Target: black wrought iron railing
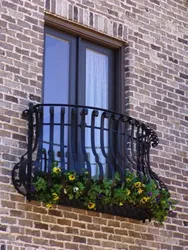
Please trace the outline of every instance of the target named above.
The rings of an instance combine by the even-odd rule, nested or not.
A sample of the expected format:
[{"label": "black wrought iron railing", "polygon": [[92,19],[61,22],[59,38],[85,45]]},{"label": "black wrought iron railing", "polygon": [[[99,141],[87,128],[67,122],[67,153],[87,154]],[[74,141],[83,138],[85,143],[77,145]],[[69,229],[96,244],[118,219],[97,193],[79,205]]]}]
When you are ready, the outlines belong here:
[{"label": "black wrought iron railing", "polygon": [[153,129],[137,120],[119,113],[113,112],[108,110],[91,107],[62,104],[42,104],[34,105],[30,104],[29,108],[22,113],[28,120],[28,148],[26,154],[22,156],[20,162],[16,164],[12,172],[12,177],[13,183],[17,191],[26,196],[30,200],[32,199],[31,192],[32,179],[35,171],[41,170],[47,173],[51,171],[53,161],[57,161],[62,170],[74,170],[78,174],[82,172],[83,168],[88,170],[89,178],[102,180],[106,178],[114,179],[116,171],[120,175],[122,183],[124,182],[125,171],[129,171],[133,172],[141,178],[145,177],[156,181],[156,185],[160,188],[164,188],[165,186],[155,173],[151,170],[150,163],[150,148],[155,147],[158,143],[158,138]]}]

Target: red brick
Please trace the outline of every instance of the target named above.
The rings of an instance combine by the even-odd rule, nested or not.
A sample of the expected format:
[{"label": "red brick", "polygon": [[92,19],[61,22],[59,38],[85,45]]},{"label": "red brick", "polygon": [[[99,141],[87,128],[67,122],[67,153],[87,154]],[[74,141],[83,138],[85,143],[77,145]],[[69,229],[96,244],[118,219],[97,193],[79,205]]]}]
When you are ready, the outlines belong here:
[{"label": "red brick", "polygon": [[49,227],[47,224],[34,222],[35,228],[41,229],[48,230],[48,226]]}]

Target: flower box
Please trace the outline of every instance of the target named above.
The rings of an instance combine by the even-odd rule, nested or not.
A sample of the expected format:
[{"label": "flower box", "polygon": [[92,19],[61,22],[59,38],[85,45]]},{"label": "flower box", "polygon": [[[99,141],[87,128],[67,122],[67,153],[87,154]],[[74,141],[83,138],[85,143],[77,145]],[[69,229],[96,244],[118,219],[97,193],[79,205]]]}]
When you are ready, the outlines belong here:
[{"label": "flower box", "polygon": [[[145,221],[147,219],[151,220],[152,216],[151,212],[145,207],[143,206],[139,206],[133,205],[129,203],[124,203],[123,206],[113,205],[106,204],[104,205],[99,202],[96,202],[96,204],[95,211],[101,213],[108,214],[116,216],[124,217],[139,220]],[[67,198],[68,199],[61,200],[59,201],[59,205],[67,206],[75,208],[84,209],[91,211],[92,210],[86,207],[85,207],[83,203],[76,200],[70,200]]]},{"label": "flower box", "polygon": [[146,221],[144,220],[148,219],[151,220],[152,218],[161,223],[164,221],[168,213],[175,202],[171,200],[169,192],[163,188],[158,188],[157,182],[153,180],[149,180],[145,177],[139,177],[134,173],[127,171],[124,178],[124,183],[117,172],[114,180],[92,180],[89,176],[87,171],[83,170],[82,174],[78,175],[73,171],[62,171],[54,161],[51,173],[36,172],[32,182],[32,198],[46,203],[46,208],[51,208],[55,204],[73,207],[83,209],[92,210],[103,213]]}]

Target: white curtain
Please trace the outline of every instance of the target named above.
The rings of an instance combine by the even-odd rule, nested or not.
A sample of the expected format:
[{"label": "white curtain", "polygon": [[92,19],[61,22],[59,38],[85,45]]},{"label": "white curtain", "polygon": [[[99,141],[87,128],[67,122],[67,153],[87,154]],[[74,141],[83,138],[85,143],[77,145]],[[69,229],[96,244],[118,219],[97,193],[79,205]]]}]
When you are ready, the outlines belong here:
[{"label": "white curtain", "polygon": [[86,52],[86,105],[91,106],[102,108],[108,108],[108,57],[105,55],[89,49],[87,49]]},{"label": "white curtain", "polygon": [[[100,108],[108,109],[108,57],[105,55],[95,51],[88,49],[86,51],[86,105]],[[91,149],[91,139],[90,128],[86,133],[86,143],[89,159],[92,164],[92,175],[98,177],[98,171],[94,156]],[[100,156],[100,161],[103,165],[104,172],[106,172],[105,159],[100,149],[100,130],[95,130],[95,145],[97,148],[98,155]],[[100,121],[101,113],[100,111],[99,116],[96,120],[95,126],[100,127]],[[88,115],[87,122],[88,125],[91,125],[91,111]],[[107,132],[105,135],[105,148],[107,152]],[[104,124],[107,126],[107,123]]]}]

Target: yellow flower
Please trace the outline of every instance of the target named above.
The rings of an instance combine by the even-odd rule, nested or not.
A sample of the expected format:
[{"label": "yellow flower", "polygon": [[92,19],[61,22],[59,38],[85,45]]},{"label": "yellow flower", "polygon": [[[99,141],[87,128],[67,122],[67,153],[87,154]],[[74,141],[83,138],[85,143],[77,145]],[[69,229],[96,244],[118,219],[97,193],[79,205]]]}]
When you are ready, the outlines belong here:
[{"label": "yellow flower", "polygon": [[75,179],[75,175],[71,174],[68,176],[68,177],[70,181],[73,181]]},{"label": "yellow flower", "polygon": [[52,171],[54,172],[52,173],[60,173],[61,171],[62,170],[58,167],[54,167]]},{"label": "yellow flower", "polygon": [[56,193],[52,193],[53,199],[55,201],[59,199],[59,197]]},{"label": "yellow flower", "polygon": [[147,197],[143,197],[140,202],[143,203],[145,203],[151,198]]},{"label": "yellow flower", "polygon": [[126,195],[129,196],[131,192],[128,188]]},{"label": "yellow flower", "polygon": [[143,187],[145,187],[145,184],[140,185]]},{"label": "yellow flower", "polygon": [[59,200],[59,196],[55,196],[53,199],[54,201]]},{"label": "yellow flower", "polygon": [[91,202],[88,203],[88,208],[91,209],[95,208],[95,203]]},{"label": "yellow flower", "polygon": [[120,201],[119,206],[123,206],[123,203],[121,202]]},{"label": "yellow flower", "polygon": [[130,178],[126,178],[126,182],[129,183],[131,182],[131,179]]},{"label": "yellow flower", "polygon": [[52,204],[46,204],[46,208],[51,209],[52,208]]},{"label": "yellow flower", "polygon": [[85,174],[88,175],[90,173],[87,171],[85,171]]},{"label": "yellow flower", "polygon": [[144,190],[140,188],[138,190],[139,195],[140,194],[144,191]]},{"label": "yellow flower", "polygon": [[67,190],[65,188],[64,190],[64,194],[67,194]]},{"label": "yellow flower", "polygon": [[137,188],[139,188],[141,186],[141,182],[135,182],[134,186]]}]

